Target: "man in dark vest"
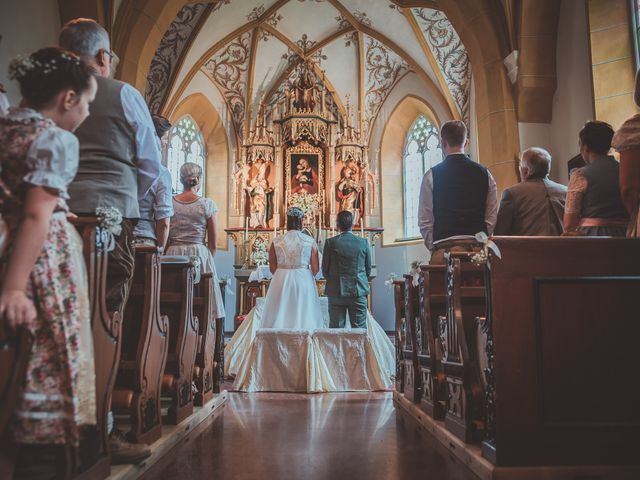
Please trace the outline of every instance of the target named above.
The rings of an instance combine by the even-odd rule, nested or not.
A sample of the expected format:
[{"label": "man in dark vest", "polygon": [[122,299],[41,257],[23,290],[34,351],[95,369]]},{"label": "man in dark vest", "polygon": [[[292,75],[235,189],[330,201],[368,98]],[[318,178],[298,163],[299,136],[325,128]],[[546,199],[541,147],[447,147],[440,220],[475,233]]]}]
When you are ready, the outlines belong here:
[{"label": "man in dark vest", "polygon": [[443,125],[440,133],[441,145],[445,158],[443,162],[433,167],[424,175],[420,195],[418,217],[420,231],[427,247],[432,253],[431,263],[442,263],[441,253],[434,251],[434,242],[449,237],[463,235],[474,235],[481,231],[491,235],[495,226],[497,214],[497,194],[495,180],[486,168],[470,159],[464,152],[468,143],[466,125],[460,121],[450,121]]},{"label": "man in dark vest", "polygon": [[[109,311],[124,312],[133,275],[134,258],[133,241],[133,231],[139,215],[139,202],[159,177],[161,156],[154,126],[147,106],[139,92],[130,85],[110,78],[112,60],[114,56],[110,49],[110,41],[106,30],[93,20],[80,18],[68,22],[60,31],[59,42],[61,47],[76,53],[95,70],[98,89],[95,100],[90,107],[90,115],[82,126],[75,131],[80,143],[80,160],[77,174],[69,189],[70,198],[68,205],[74,214],[94,216],[98,207],[113,207],[123,215],[122,231],[116,238],[116,246],[108,261],[107,307]],[[148,446],[125,443],[116,430],[111,428],[110,445],[112,463],[134,463],[150,455]]]}]

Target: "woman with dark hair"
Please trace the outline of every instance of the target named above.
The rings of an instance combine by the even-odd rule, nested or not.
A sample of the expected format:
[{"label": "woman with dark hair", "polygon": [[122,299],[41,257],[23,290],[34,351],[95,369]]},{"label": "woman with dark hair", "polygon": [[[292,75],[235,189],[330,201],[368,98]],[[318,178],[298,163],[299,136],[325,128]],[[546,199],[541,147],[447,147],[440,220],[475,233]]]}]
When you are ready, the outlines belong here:
[{"label": "woman with dark hair", "polygon": [[202,173],[202,168],[195,163],[187,162],[180,167],[180,181],[183,187],[183,192],[173,197],[173,204],[174,214],[171,218],[168,244],[167,255],[188,256],[196,256],[200,258],[201,264],[201,271],[205,273],[212,272],[215,297],[214,311],[216,318],[225,318],[225,311],[214,261],[216,250],[216,231],[215,214],[219,208],[211,199],[200,197],[198,193],[201,187]]},{"label": "woman with dark hair", "polygon": [[53,444],[64,447],[78,446],[80,425],[96,425],[94,363],[85,267],[82,255],[82,243],[75,229],[67,220],[68,187],[77,172],[79,161],[79,144],[72,132],[87,118],[97,87],[90,68],[73,53],[52,47],[39,50],[28,57],[14,59],[10,65],[10,77],[18,81],[22,96],[21,107],[10,109],[6,117],[0,119],[0,216],[7,229],[4,248],[0,248],[0,319],[10,328],[25,327],[35,339],[29,356],[23,388],[16,405],[13,426],[13,437],[18,444]]},{"label": "woman with dark hair", "polygon": [[625,236],[628,219],[628,214],[621,200],[619,178],[619,165],[615,158],[608,155],[614,131],[609,124],[599,121],[591,121],[586,123],[579,133],[579,140],[580,152],[587,165],[572,172],[567,193],[564,218],[564,230],[569,233],[574,232],[588,236]]}]

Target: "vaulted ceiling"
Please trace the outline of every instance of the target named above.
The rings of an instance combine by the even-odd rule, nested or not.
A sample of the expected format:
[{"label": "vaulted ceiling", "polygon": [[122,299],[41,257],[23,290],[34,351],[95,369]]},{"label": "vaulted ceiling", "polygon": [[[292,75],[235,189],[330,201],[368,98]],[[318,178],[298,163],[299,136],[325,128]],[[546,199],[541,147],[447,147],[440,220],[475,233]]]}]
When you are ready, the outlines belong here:
[{"label": "vaulted ceiling", "polygon": [[251,124],[260,101],[273,105],[297,64],[304,59],[310,61],[319,81],[323,81],[331,93],[339,115],[345,116],[347,102],[365,133],[369,131],[383,103],[396,84],[407,74],[414,73],[448,105],[452,117],[468,119],[471,87],[471,69],[466,51],[457,34],[444,14],[435,8],[404,8],[385,0],[221,0],[217,2],[189,3],[182,8],[164,34],[150,67],[146,95],[152,110],[165,113],[173,108],[196,74],[203,73],[224,98],[237,135]]}]

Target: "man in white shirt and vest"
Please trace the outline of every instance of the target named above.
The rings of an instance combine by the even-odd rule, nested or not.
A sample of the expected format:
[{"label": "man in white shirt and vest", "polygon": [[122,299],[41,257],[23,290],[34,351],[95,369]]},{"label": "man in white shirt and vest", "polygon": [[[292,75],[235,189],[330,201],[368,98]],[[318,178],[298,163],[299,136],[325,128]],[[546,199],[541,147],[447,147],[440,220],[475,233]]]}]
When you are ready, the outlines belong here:
[{"label": "man in white shirt and vest", "polygon": [[441,144],[445,158],[443,162],[428,170],[424,176],[420,194],[418,220],[420,231],[427,247],[432,253],[431,264],[444,263],[443,253],[434,247],[434,242],[449,237],[463,235],[474,235],[481,231],[491,235],[495,226],[497,214],[497,193],[496,182],[487,168],[471,160],[464,152],[468,142],[466,125],[460,121],[449,121],[442,126],[440,134]]},{"label": "man in white shirt and vest", "polygon": [[[141,94],[130,85],[110,78],[112,57],[108,32],[94,20],[79,18],[69,22],[61,29],[58,45],[77,54],[95,70],[98,91],[86,122],[74,132],[80,142],[80,159],[78,173],[69,188],[70,199],[68,205],[74,214],[94,216],[97,207],[115,207],[123,215],[122,233],[116,237],[116,246],[108,261],[107,310],[124,313],[133,275],[134,264],[133,233],[136,222],[140,216],[139,203],[159,177],[161,162],[161,153],[149,110]],[[148,446],[126,443],[117,430],[110,428],[110,450],[112,463],[134,463],[150,455]]]}]

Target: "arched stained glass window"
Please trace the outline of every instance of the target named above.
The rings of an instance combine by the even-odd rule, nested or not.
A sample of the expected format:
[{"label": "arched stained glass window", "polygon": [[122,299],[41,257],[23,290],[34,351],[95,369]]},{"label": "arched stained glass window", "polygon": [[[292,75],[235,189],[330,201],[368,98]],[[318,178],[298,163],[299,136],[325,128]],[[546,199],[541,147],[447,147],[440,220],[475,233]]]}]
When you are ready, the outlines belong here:
[{"label": "arched stained glass window", "polygon": [[192,162],[197,164],[203,168],[202,189],[200,194],[204,195],[204,190],[206,170],[206,149],[201,132],[198,126],[190,115],[185,115],[170,129],[168,137],[166,157],[167,161],[167,167],[171,174],[174,194],[181,193],[183,190],[179,176],[179,172],[182,165],[187,162]]},{"label": "arched stained glass window", "polygon": [[432,122],[421,114],[415,120],[407,136],[403,156],[404,213],[405,238],[420,237],[420,232],[418,226],[418,211],[420,190],[423,177],[428,170],[442,161],[442,153],[438,131]]}]

